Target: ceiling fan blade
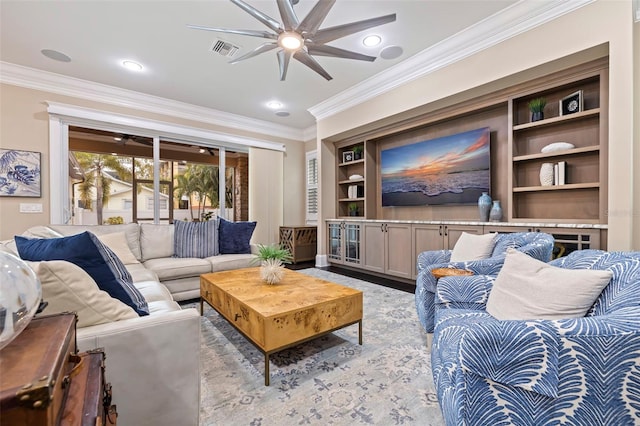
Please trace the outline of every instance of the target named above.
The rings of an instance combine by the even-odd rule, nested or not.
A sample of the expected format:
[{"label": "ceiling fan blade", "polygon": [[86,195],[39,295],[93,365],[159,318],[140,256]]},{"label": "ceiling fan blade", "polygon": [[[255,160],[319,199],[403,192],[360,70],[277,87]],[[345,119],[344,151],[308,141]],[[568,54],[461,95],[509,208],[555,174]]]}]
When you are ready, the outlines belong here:
[{"label": "ceiling fan blade", "polygon": [[278,47],[278,43],[264,43],[248,53],[244,55],[229,62],[231,65],[258,55],[265,52],[269,51]]},{"label": "ceiling fan blade", "polygon": [[283,49],[279,51],[278,50],[277,54],[279,65],[280,77],[280,81],[285,81],[288,68],[292,54],[291,52]]},{"label": "ceiling fan blade", "polygon": [[333,57],[360,60],[372,62],[376,59],[376,57],[362,54],[330,46],[324,45],[307,45],[308,52],[312,55]]},{"label": "ceiling fan blade", "polygon": [[310,12],[306,16],[296,29],[300,33],[305,32],[313,35],[318,29],[335,3],[336,0],[319,0]]},{"label": "ceiling fan blade", "polygon": [[345,36],[349,35],[374,27],[391,22],[396,21],[396,14],[392,14],[383,16],[332,27],[320,30],[313,36],[309,37],[315,44],[321,44],[329,42]]},{"label": "ceiling fan blade", "polygon": [[241,0],[229,0],[238,6],[268,27],[277,33],[283,32],[283,30],[279,22],[276,21],[272,18],[258,10]]},{"label": "ceiling fan blade", "polygon": [[291,0],[277,0],[278,8],[286,31],[290,31],[295,30],[299,23],[299,22],[292,5]]},{"label": "ceiling fan blade", "polygon": [[187,23],[187,27],[194,29],[216,32],[221,32],[225,33],[243,35],[272,39],[277,39],[277,35],[270,33],[266,31],[244,30],[228,29],[208,27],[201,26],[188,24]]},{"label": "ceiling fan blade", "polygon": [[293,56],[294,58],[319,74],[327,80],[331,80],[332,78],[313,57],[303,50],[298,50],[300,51],[295,52]]}]

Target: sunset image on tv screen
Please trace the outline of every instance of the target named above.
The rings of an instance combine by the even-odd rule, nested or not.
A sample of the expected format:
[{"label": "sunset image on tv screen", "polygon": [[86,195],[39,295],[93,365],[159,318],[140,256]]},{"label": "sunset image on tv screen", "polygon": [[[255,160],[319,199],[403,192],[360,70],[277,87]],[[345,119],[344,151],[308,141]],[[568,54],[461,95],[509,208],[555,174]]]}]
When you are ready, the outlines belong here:
[{"label": "sunset image on tv screen", "polygon": [[453,204],[476,204],[481,192],[490,192],[490,128],[481,128],[466,132],[410,144],[381,151],[381,170],[382,206],[411,206]]}]

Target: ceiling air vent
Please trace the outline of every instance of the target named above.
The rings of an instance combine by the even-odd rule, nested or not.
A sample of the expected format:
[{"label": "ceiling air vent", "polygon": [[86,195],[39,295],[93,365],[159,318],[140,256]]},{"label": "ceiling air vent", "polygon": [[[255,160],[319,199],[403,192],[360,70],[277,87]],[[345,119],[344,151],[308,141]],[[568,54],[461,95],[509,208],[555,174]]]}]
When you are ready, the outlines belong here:
[{"label": "ceiling air vent", "polygon": [[239,51],[240,47],[220,39],[218,39],[212,44],[211,51],[218,53],[223,56],[228,57],[232,57]]}]

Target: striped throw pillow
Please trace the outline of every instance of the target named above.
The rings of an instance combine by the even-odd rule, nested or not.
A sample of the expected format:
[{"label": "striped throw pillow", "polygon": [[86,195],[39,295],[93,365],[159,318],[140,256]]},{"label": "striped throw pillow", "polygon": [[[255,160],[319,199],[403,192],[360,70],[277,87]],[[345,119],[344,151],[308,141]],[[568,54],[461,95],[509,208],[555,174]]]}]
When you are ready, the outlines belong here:
[{"label": "striped throw pillow", "polygon": [[219,255],[218,236],[218,219],[202,222],[192,222],[176,221],[174,224],[174,257],[183,258],[203,258]]}]

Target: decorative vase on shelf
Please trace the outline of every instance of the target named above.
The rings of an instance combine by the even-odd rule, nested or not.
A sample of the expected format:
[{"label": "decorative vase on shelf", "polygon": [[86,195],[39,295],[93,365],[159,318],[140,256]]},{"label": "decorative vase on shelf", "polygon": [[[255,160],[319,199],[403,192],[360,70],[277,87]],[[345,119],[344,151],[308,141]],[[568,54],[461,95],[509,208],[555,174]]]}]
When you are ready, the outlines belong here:
[{"label": "decorative vase on shelf", "polygon": [[544,119],[544,115],[543,111],[538,111],[540,112],[532,112],[531,115],[531,122],[539,121]]},{"label": "decorative vase on shelf", "polygon": [[540,184],[543,186],[552,186],[554,178],[554,163],[543,163],[541,166],[539,175],[540,179]]},{"label": "decorative vase on shelf", "polygon": [[493,203],[490,212],[489,216],[489,220],[493,222],[497,222],[501,221],[503,212],[499,200],[493,200]]},{"label": "decorative vase on shelf", "polygon": [[492,202],[491,198],[486,191],[482,193],[478,200],[478,205],[480,221],[485,222],[489,221],[489,216],[491,208]]}]

